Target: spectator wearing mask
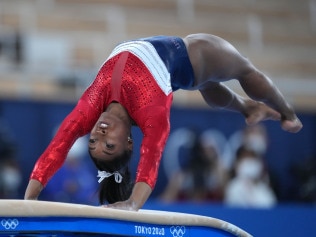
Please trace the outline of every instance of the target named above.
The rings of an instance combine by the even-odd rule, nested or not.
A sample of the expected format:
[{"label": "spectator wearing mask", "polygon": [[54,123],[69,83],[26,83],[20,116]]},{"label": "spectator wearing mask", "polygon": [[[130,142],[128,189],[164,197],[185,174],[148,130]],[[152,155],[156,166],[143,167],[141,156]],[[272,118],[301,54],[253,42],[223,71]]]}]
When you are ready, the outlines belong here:
[{"label": "spectator wearing mask", "polygon": [[217,141],[204,134],[195,136],[189,160],[186,166],[173,174],[166,188],[160,197],[161,200],[165,202],[182,201],[207,202],[222,202],[224,189],[227,179],[227,172],[221,162],[221,157]]},{"label": "spectator wearing mask", "polygon": [[235,163],[233,167],[232,174],[232,178],[227,184],[225,192],[224,202],[229,206],[251,208],[269,208],[274,206],[277,202],[276,197],[269,183],[269,178],[267,173],[265,167],[262,157],[258,155],[258,153],[250,149],[245,146],[241,146],[236,153],[236,158]]}]

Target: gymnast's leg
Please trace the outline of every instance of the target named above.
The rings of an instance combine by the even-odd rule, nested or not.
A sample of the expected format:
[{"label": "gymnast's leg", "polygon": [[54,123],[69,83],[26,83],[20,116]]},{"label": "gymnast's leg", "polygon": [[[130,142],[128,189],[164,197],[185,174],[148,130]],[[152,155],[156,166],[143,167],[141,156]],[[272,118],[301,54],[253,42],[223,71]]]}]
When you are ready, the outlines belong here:
[{"label": "gymnast's leg", "polygon": [[[244,57],[228,42],[216,36],[205,34],[196,34],[188,36],[184,39],[193,68],[195,77],[195,88],[199,89],[204,99],[210,106],[223,108],[241,112],[246,118],[247,124],[254,124],[266,119],[281,120],[281,125],[284,130],[291,132],[297,132],[302,128],[302,124],[296,115],[293,109],[286,101],[284,97],[279,90],[270,79],[256,68],[248,59]],[[241,97],[220,83],[232,79],[237,79],[246,93],[251,99]]]},{"label": "gymnast's leg", "polygon": [[207,82],[200,92],[202,96],[208,105],[214,108],[219,108],[239,112],[244,115],[247,125],[253,125],[265,120],[280,120],[280,115],[278,112],[267,106],[264,103],[252,100],[252,99],[245,98],[237,94],[224,85],[220,83]]}]

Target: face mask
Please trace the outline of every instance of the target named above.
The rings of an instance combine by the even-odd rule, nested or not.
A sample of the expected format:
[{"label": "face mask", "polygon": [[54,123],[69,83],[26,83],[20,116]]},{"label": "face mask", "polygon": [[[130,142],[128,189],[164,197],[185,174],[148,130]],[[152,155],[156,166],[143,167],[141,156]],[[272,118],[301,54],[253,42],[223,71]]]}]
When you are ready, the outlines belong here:
[{"label": "face mask", "polygon": [[13,190],[17,189],[19,186],[21,182],[21,178],[22,179],[20,174],[17,170],[10,167],[5,167],[2,171],[2,180],[4,185],[6,189]]},{"label": "face mask", "polygon": [[254,158],[248,157],[250,158],[246,157],[238,164],[237,169],[237,176],[242,178],[253,179],[259,178],[262,172],[263,168],[263,167],[262,163]]}]

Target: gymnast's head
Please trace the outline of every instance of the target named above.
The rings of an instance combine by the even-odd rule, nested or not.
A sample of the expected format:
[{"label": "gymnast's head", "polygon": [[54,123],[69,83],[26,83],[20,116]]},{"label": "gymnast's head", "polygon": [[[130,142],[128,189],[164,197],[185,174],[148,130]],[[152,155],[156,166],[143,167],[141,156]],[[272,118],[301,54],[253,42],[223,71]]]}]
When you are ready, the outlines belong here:
[{"label": "gymnast's head", "polygon": [[105,112],[100,117],[91,131],[89,142],[89,153],[92,160],[97,167],[100,186],[99,199],[100,203],[102,204],[106,202],[111,203],[126,200],[130,195],[132,189],[132,185],[130,173],[128,165],[132,155],[133,143],[131,136],[131,126],[123,120]]}]

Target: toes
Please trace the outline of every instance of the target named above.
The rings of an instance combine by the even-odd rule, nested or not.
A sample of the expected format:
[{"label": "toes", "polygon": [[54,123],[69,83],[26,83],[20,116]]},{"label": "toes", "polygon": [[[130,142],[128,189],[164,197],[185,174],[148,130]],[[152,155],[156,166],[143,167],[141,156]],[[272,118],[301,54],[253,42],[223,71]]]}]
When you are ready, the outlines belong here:
[{"label": "toes", "polygon": [[263,117],[259,114],[255,115],[253,115],[248,117],[247,119],[246,117],[246,124],[249,125],[254,125],[258,123],[263,120]]},{"label": "toes", "polygon": [[273,110],[270,112],[269,120],[270,119],[276,121],[282,120],[281,119],[281,114]]},{"label": "toes", "polygon": [[287,120],[282,122],[282,126],[283,130],[284,130],[288,132],[296,133],[300,131],[301,130],[303,126],[301,122],[297,119],[293,120],[295,121],[291,121]]}]

